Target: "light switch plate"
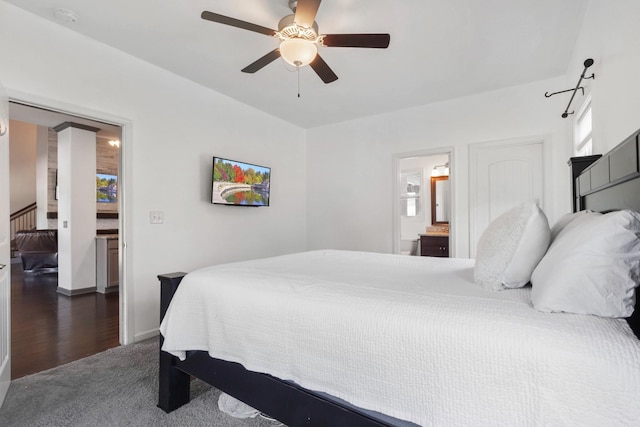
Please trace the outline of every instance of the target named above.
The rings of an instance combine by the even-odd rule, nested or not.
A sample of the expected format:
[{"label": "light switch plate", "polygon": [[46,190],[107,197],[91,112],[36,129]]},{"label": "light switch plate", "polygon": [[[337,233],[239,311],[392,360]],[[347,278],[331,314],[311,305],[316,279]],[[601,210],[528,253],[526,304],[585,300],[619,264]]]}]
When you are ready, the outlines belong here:
[{"label": "light switch plate", "polygon": [[164,220],[164,215],[163,211],[150,211],[150,223],[153,224],[162,224]]}]

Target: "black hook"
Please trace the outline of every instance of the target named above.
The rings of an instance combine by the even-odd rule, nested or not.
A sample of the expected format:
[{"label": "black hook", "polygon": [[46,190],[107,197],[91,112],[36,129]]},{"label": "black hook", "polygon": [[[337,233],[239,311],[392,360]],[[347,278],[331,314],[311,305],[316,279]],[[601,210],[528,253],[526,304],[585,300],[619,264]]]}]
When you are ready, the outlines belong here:
[{"label": "black hook", "polygon": [[555,92],[549,94],[548,92],[545,92],[545,97],[549,98],[550,97],[554,95],[571,91],[574,91],[581,88],[583,96],[584,96],[584,89],[583,87],[579,87],[577,88],[571,89]]}]

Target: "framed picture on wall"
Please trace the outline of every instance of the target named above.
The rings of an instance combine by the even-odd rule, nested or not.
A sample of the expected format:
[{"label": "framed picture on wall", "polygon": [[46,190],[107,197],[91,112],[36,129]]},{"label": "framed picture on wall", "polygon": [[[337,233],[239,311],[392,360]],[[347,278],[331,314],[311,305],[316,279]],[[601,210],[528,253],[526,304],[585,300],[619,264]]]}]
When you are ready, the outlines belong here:
[{"label": "framed picture on wall", "polygon": [[97,202],[102,203],[117,203],[117,175],[106,174],[96,173],[96,198]]}]

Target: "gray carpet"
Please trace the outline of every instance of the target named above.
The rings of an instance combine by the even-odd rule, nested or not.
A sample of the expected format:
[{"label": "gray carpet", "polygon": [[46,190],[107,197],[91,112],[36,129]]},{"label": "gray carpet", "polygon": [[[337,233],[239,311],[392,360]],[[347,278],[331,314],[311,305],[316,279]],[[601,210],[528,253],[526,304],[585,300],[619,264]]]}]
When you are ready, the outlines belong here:
[{"label": "gray carpet", "polygon": [[192,381],[191,388],[192,399],[190,403],[169,414],[156,407],[157,400],[158,343],[157,337],[140,343],[119,347],[49,370],[21,378],[12,382],[4,403],[0,410],[0,425],[4,427],[15,426],[171,426],[270,427],[280,424],[259,417],[252,419],[236,419],[218,410],[217,402],[219,391],[198,380]]}]

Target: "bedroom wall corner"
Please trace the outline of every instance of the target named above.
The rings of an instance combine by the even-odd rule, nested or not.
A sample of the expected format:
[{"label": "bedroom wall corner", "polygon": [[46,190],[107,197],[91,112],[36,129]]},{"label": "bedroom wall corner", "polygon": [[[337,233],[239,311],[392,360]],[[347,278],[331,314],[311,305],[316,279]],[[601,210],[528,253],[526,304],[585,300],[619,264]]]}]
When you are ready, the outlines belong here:
[{"label": "bedroom wall corner", "polygon": [[[593,154],[606,153],[627,137],[640,128],[640,121],[636,112],[640,110],[640,89],[637,85],[637,71],[640,66],[640,3],[636,0],[618,0],[614,2],[605,0],[590,0],[570,63],[566,84],[575,85],[577,79],[584,68],[583,63],[586,58],[594,58],[594,65],[588,69],[595,74],[595,80],[587,80],[586,89],[592,96],[593,128]],[[576,95],[576,100],[572,106],[577,110],[584,98]],[[573,134],[570,126],[569,135]]]},{"label": "bedroom wall corner", "polygon": [[[545,150],[546,167],[545,196],[545,207],[552,222],[570,209],[570,187],[568,175],[565,124],[557,113],[562,107],[564,100],[543,97],[545,91],[564,84],[564,76],[438,103],[430,104],[395,112],[312,129],[307,132],[307,191],[315,196],[307,201],[308,217],[307,232],[310,249],[330,248],[392,253],[393,249],[392,191],[393,187],[392,158],[394,154],[449,146],[454,148],[455,166],[451,176],[455,184],[455,195],[452,225],[455,229],[455,257],[468,257],[470,252],[469,233],[469,202],[468,147],[471,143],[513,139],[538,135],[547,135],[549,143]],[[332,171],[348,171],[348,173],[325,173],[328,164]],[[323,180],[311,178],[323,175]]]},{"label": "bedroom wall corner", "polygon": [[[123,146],[127,156],[124,173],[127,257],[126,278],[132,314],[128,322],[133,326],[132,337],[145,337],[159,325],[159,286],[156,275],[176,271],[190,271],[201,266],[301,251],[306,248],[306,207],[304,130],[185,79],[4,2],[0,0],[0,38],[3,49],[3,59],[0,63],[0,76],[9,93],[27,97],[47,107],[60,107],[70,113],[91,111],[111,117],[121,117],[129,124]],[[272,205],[263,209],[211,205],[211,167],[214,154],[272,167]],[[164,224],[150,224],[150,211],[164,211]],[[104,64],[119,64],[105,68]]]}]

